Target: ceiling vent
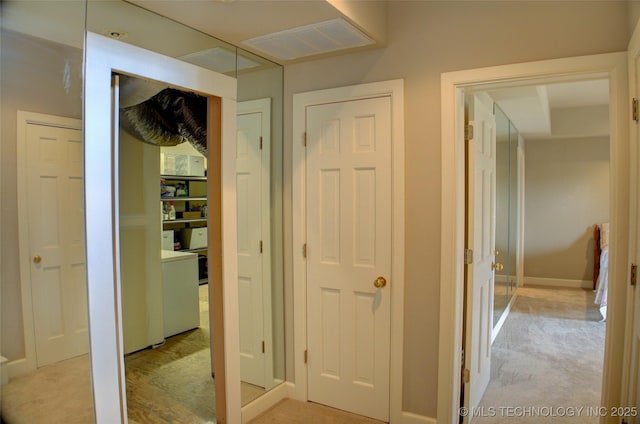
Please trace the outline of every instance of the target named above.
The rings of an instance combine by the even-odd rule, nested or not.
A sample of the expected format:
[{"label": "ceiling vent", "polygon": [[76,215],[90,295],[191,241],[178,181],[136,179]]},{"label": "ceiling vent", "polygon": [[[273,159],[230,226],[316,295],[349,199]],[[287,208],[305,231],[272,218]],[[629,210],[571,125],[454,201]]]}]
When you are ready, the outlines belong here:
[{"label": "ceiling vent", "polygon": [[181,56],[180,59],[189,63],[224,74],[260,66],[260,63],[254,61],[248,58],[221,47],[215,47],[213,48],[204,50]]},{"label": "ceiling vent", "polygon": [[284,60],[291,60],[307,56],[314,55],[373,44],[375,42],[341,17],[332,20],[311,24],[253,38],[243,41],[243,43],[268,55]]}]

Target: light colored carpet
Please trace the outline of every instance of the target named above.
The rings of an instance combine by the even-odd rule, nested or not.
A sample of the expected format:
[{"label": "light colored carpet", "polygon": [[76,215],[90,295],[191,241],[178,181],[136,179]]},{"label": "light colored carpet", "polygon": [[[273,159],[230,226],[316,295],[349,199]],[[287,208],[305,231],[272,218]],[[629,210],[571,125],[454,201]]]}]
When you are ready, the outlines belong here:
[{"label": "light colored carpet", "polygon": [[[513,408],[546,407],[558,414],[559,408],[576,407],[598,407],[600,400],[605,323],[601,322],[599,314],[593,303],[593,294],[590,290],[534,288],[520,288],[510,315],[493,345],[492,356],[492,380],[481,403],[487,413],[492,406],[496,413],[494,417],[477,417],[472,421],[477,424],[498,423],[598,423],[598,417],[586,415],[586,410],[578,417],[537,417],[508,416],[524,411]],[[2,387],[2,415],[8,423],[93,423],[93,412],[89,376],[89,361],[86,355],[43,368],[32,374],[11,380],[10,384]],[[251,422],[251,424],[381,424],[377,421],[308,402],[285,400]],[[156,375],[155,380],[162,382],[161,386],[192,390],[188,382],[169,383]],[[137,416],[141,423],[153,422],[143,413]],[[175,367],[168,366],[169,373],[181,378]],[[184,411],[189,405],[174,406],[175,412]],[[158,388],[145,386],[152,392]],[[185,362],[191,361],[188,354]]]},{"label": "light colored carpet", "polygon": [[[557,288],[523,287],[519,291],[509,316],[492,346],[492,379],[481,402],[477,417],[471,421],[476,424],[495,423],[597,423],[600,419],[592,413],[590,417],[588,408],[597,408],[600,404],[605,326],[593,301],[594,293],[590,290]],[[572,410],[563,408],[572,408],[578,416],[572,417],[564,416]]]},{"label": "light colored carpet", "polygon": [[303,402],[290,399],[285,399],[274,406],[263,414],[249,422],[251,424],[382,424],[382,422],[310,402]]},{"label": "light colored carpet", "polygon": [[[128,415],[131,423],[147,424],[156,423],[206,423],[215,421],[215,398],[214,383],[211,373],[209,346],[207,286],[200,287],[200,327],[190,331],[168,338],[164,346],[154,349],[148,349],[125,356]],[[72,424],[94,423],[88,354],[47,366],[27,375],[11,379],[8,385],[0,387],[0,412],[4,421],[9,424],[57,423]],[[264,393],[263,388],[241,382],[241,400],[244,405]]]},{"label": "light colored carpet", "polygon": [[6,423],[13,424],[55,423],[86,424],[94,422],[93,405],[89,373],[90,368],[88,355],[84,355],[47,366],[27,375],[11,379],[10,383],[1,387],[2,418]]}]

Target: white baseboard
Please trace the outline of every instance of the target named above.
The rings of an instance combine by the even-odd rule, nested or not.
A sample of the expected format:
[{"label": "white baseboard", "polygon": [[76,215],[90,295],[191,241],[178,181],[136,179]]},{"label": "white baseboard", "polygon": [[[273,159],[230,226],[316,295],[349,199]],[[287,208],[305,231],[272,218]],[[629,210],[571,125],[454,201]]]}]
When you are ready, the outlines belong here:
[{"label": "white baseboard", "polygon": [[[401,424],[437,424],[437,420],[433,418],[428,417],[404,411],[401,414]],[[390,423],[393,424],[395,423]]]},{"label": "white baseboard", "polygon": [[8,371],[7,367],[8,365],[8,359],[0,355],[0,387],[1,385],[5,385],[9,382]]},{"label": "white baseboard", "polygon": [[241,413],[242,415],[242,422],[245,423],[255,418],[275,405],[282,400],[290,397],[290,393],[293,393],[294,384],[289,382],[284,382],[276,386],[246,405],[242,407]]},{"label": "white baseboard", "polygon": [[6,369],[7,375],[9,379],[27,374],[37,369],[36,365],[34,361],[29,360],[29,358],[22,358],[17,360],[9,361],[6,365]]},{"label": "white baseboard", "polygon": [[518,292],[516,290],[511,297],[509,302],[500,318],[493,328],[492,332],[491,343],[492,344],[499,333],[509,314],[512,306],[516,300]]},{"label": "white baseboard", "polygon": [[495,275],[494,280],[497,283],[506,283],[509,281],[517,281],[517,276],[515,275],[511,275],[497,274],[499,275]]},{"label": "white baseboard", "polygon": [[559,279],[553,278],[531,277],[524,276],[524,285],[534,285],[556,287],[579,288],[589,289],[593,287],[593,282],[586,280]]}]

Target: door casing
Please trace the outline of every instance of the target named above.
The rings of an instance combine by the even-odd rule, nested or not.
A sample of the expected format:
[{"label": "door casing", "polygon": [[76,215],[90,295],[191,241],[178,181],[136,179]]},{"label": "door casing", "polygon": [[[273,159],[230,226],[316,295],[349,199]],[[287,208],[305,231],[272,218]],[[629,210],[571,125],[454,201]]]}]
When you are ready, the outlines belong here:
[{"label": "door casing", "polygon": [[460,375],[461,363],[464,254],[464,126],[464,93],[494,88],[602,78],[610,80],[610,138],[611,184],[610,208],[612,221],[609,305],[611,310],[607,322],[603,377],[602,406],[611,407],[620,405],[625,319],[626,273],[627,267],[629,216],[629,168],[628,155],[629,149],[628,104],[627,55],[623,52],[516,64],[443,73],[441,77],[441,115],[442,181],[440,314],[439,335],[438,422],[457,424],[459,417]]},{"label": "door casing", "polygon": [[402,375],[404,299],[404,123],[404,109],[403,80],[392,80],[295,94],[293,100],[292,191],[293,249],[294,358],[295,384],[290,393],[291,397],[304,401],[308,401],[307,378],[307,368],[304,360],[307,336],[306,279],[306,264],[302,251],[303,246],[306,241],[306,198],[305,194],[306,168],[306,150],[304,144],[306,121],[306,108],[310,106],[391,95],[392,150],[392,270],[389,284],[391,291],[390,412],[390,422],[400,422],[402,418]]},{"label": "door casing", "polygon": [[[625,337],[624,373],[621,406],[638,407],[640,403],[640,344],[638,340],[638,334],[640,330],[640,307],[640,292],[637,287],[629,285],[627,297],[627,325]],[[631,160],[630,171],[631,175],[630,194],[630,229],[629,259],[631,263],[638,265],[640,257],[640,226],[638,222],[640,215],[640,172],[637,168],[640,164],[640,151],[638,143],[640,135],[638,123],[631,120],[630,131],[630,156]],[[628,47],[629,83],[629,94],[631,98],[637,99],[640,94],[640,24],[638,21]]]},{"label": "door casing", "polygon": [[85,58],[84,134],[86,243],[91,365],[95,416],[96,423],[127,423],[122,335],[118,257],[117,186],[117,148],[113,136],[118,128],[118,119],[112,108],[118,92],[112,86],[112,73],[122,74],[169,83],[175,87],[196,92],[209,97],[208,141],[215,137],[210,144],[221,147],[209,150],[209,180],[217,182],[208,186],[210,210],[209,240],[221,241],[210,247],[210,257],[220,257],[210,275],[215,272],[219,279],[214,289],[218,300],[212,307],[217,315],[213,323],[221,340],[213,346],[216,351],[214,367],[222,373],[216,373],[216,397],[224,403],[219,405],[219,422],[241,423],[238,325],[237,264],[235,176],[236,104],[237,83],[235,79],[178,60],[93,33],[87,32]]}]

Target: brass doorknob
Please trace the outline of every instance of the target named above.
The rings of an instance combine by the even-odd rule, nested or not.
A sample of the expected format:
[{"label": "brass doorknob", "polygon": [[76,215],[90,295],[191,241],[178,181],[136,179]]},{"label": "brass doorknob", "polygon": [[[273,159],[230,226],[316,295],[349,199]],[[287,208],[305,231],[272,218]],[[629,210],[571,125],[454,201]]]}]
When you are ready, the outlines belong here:
[{"label": "brass doorknob", "polygon": [[492,263],[491,268],[495,271],[502,271],[504,269],[504,265],[500,263]]},{"label": "brass doorknob", "polygon": [[41,256],[37,255],[35,257],[34,255],[33,262],[37,264],[41,263],[42,259]]},{"label": "brass doorknob", "polygon": [[381,276],[374,281],[374,287],[378,288],[382,288],[386,286],[387,282],[385,278]]}]

